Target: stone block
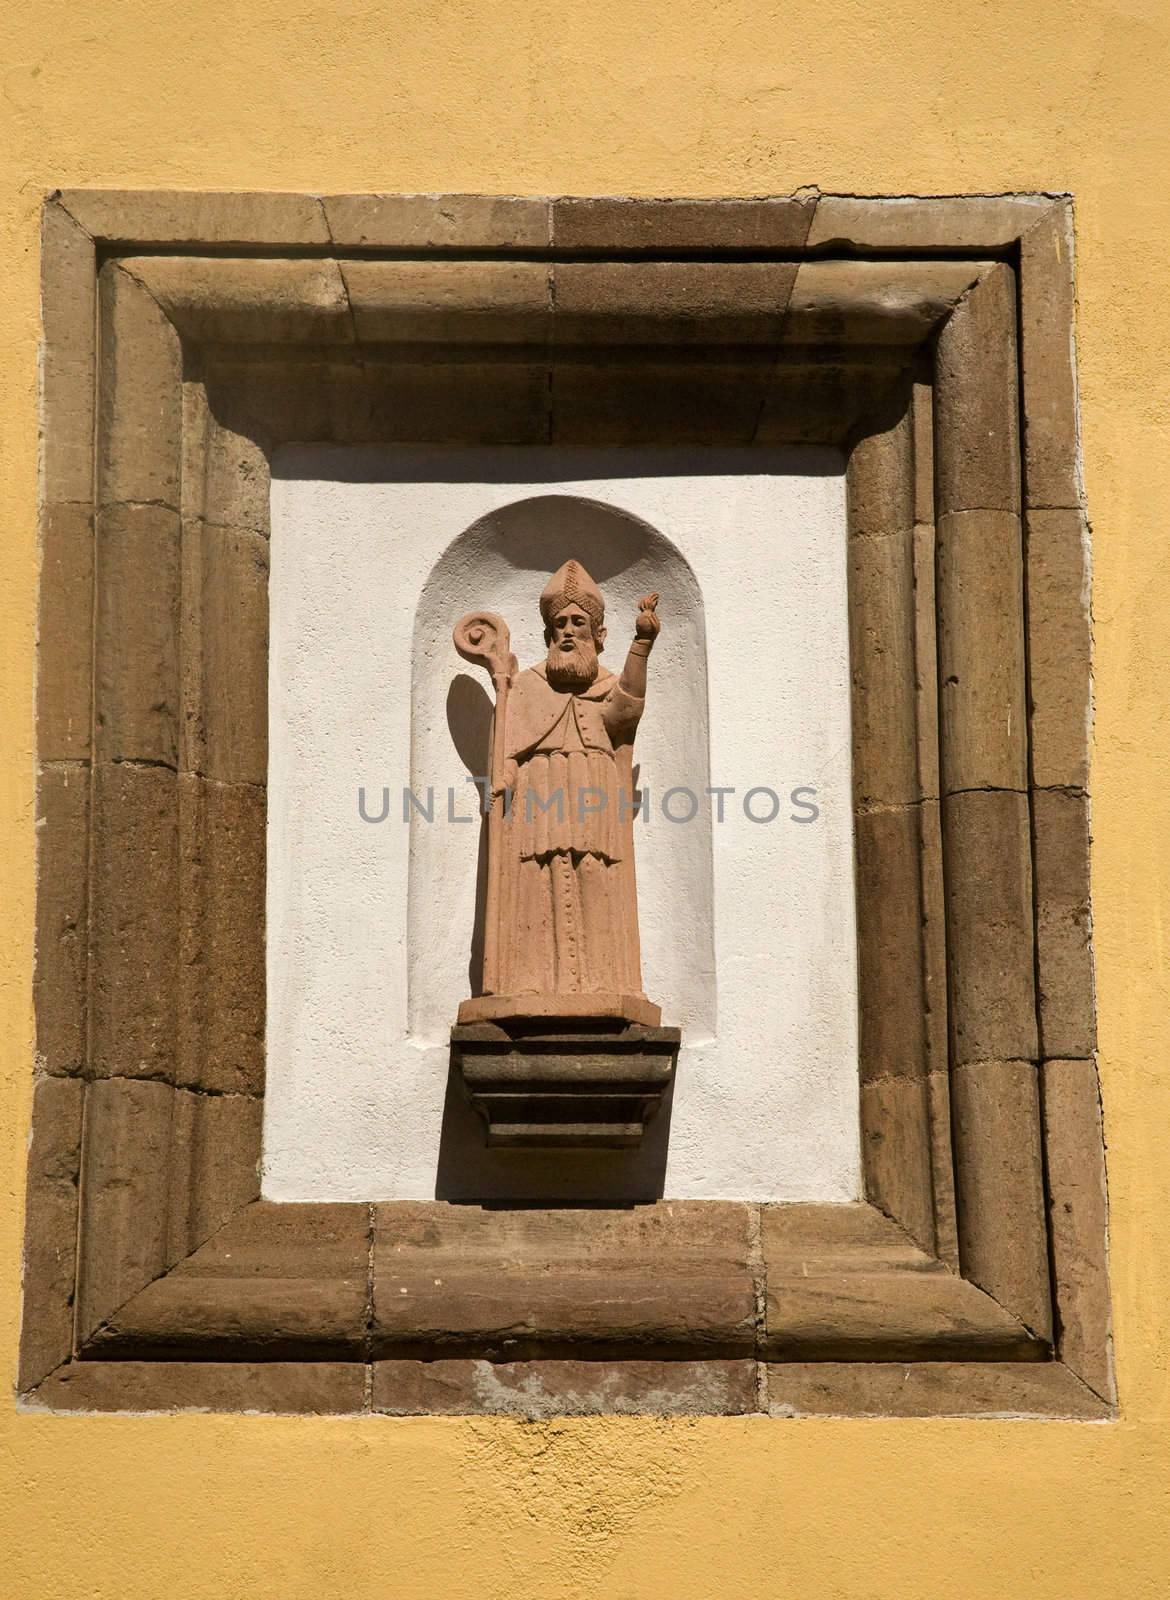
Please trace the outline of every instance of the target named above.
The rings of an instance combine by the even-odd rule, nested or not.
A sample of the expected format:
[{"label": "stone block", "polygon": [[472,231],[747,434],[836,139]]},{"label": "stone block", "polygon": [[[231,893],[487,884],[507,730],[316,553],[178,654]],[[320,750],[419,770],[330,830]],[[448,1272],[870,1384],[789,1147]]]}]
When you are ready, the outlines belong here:
[{"label": "stone block", "polygon": [[808,250],[841,247],[861,250],[976,251],[1008,248],[1052,207],[1051,197],[1040,195],[909,197],[880,198],[827,194],[820,195],[807,241]]},{"label": "stone block", "polygon": [[344,346],[354,343],[353,322],[339,264],[331,259],[226,257],[158,254],[124,259],[124,270],[143,283],[185,340],[233,345],[277,345],[307,343]]},{"label": "stone block", "polygon": [[86,1360],[73,1363],[55,1374],[25,1402],[51,1411],[157,1413],[184,1411],[310,1415],[354,1415],[364,1410],[365,1364],[344,1361],[296,1362]]},{"label": "stone block", "polygon": [[174,766],[178,760],[180,589],[179,516],[164,505],[103,505],[98,514],[97,589],[95,671],[97,756],[105,760],[148,762]]},{"label": "stone block", "polygon": [[682,200],[566,197],[552,202],[553,240],[556,249],[583,253],[642,252],[649,254],[665,250],[796,250],[803,246],[815,204],[814,193],[763,200]]},{"label": "stone block", "polygon": [[23,1294],[19,1387],[29,1388],[69,1357],[72,1348],[77,1240],[78,1185],[84,1085],[77,1079],[41,1077],[35,1085],[26,1185]]},{"label": "stone block", "polygon": [[960,1063],[987,1060],[1036,1060],[1038,1053],[1034,974],[1031,850],[1028,797],[1008,790],[954,794],[943,801],[943,831],[946,861],[948,956],[950,968],[949,1013],[953,1059]]},{"label": "stone block", "polygon": [[388,1415],[503,1415],[535,1420],[571,1415],[741,1415],[756,1411],[756,1365],[749,1360],[667,1361],[597,1361],[552,1360],[495,1363],[484,1360],[442,1359],[434,1361],[390,1360],[374,1363],[373,1410]]},{"label": "stone block", "polygon": [[325,245],[331,241],[319,198],[302,193],[70,189],[58,192],[58,202],[94,239],[131,244],[252,246],[265,245]]},{"label": "stone block", "polygon": [[1084,1058],[1092,1055],[1096,1041],[1089,887],[1089,859],[1090,841],[1088,801],[1084,796],[1060,791],[1038,791],[1032,794],[1036,885],[1037,949],[1042,1054],[1049,1058]]},{"label": "stone block", "polygon": [[99,276],[99,314],[102,363],[98,425],[98,471],[99,505],[150,502],[178,511],[180,490],[182,357],[179,336],[152,294],[116,260],[104,265]]},{"label": "stone block", "polygon": [[174,773],[158,766],[102,765],[95,772],[91,898],[90,990],[92,1069],[103,1076],[171,1078],[175,1065],[180,907],[179,898],[177,781]]},{"label": "stone block", "polygon": [[751,445],[770,380],[770,363],[764,352],[725,360],[718,352],[692,352],[694,360],[674,360],[664,352],[663,358],[593,359],[591,351],[571,360],[563,349],[552,372],[552,443],[571,445]]},{"label": "stone block", "polygon": [[1088,780],[1088,754],[1091,708],[1090,688],[1091,612],[1088,531],[1083,514],[1077,510],[1031,510],[1025,516],[1028,589],[1029,692],[1031,704],[1032,769],[1037,787],[1085,788]]},{"label": "stone block", "polygon": [[912,527],[908,524],[898,533],[879,538],[851,537],[847,551],[849,595],[850,662],[852,686],[853,787],[856,806],[914,804],[920,797],[918,769],[918,698],[915,653],[916,627]]},{"label": "stone block", "polygon": [[1029,507],[1076,508],[1084,504],[1079,449],[1078,403],[1074,340],[1075,297],[1073,268],[1074,236],[1071,199],[1054,206],[1020,240],[1021,354],[1027,503]]},{"label": "stone block", "polygon": [[960,1251],[963,1275],[985,1290],[1038,1338],[1052,1338],[1051,1297],[1048,1266],[1037,1069],[1030,1061],[982,1061],[974,1065],[956,1067],[951,1081]]},{"label": "stone block", "polygon": [[918,346],[924,341],[964,295],[991,268],[987,262],[937,261],[812,260],[801,261],[788,303],[783,332],[784,342],[800,344],[832,343]]},{"label": "stone block", "polygon": [[551,233],[551,201],[541,198],[471,195],[418,195],[342,194],[323,196],[322,203],[333,242],[337,248],[428,249],[540,249],[548,246]]},{"label": "stone block", "polygon": [[886,1077],[861,1084],[861,1147],[866,1198],[898,1221],[909,1235],[926,1250],[932,1250],[935,1243],[931,1111],[927,1078]]},{"label": "stone block", "polygon": [[258,1198],[263,1102],[245,1095],[211,1095],[180,1090],[176,1094],[173,1108],[171,1178],[168,1212],[168,1262],[181,1261],[208,1240],[224,1224]]},{"label": "stone block", "polygon": [[187,681],[183,688],[188,715],[184,732],[186,761],[208,777],[224,783],[264,785],[267,781],[268,659],[268,583],[270,550],[266,536],[243,529],[187,520],[183,526],[185,637],[198,640],[198,649],[186,652]]},{"label": "stone block", "polygon": [[43,326],[41,372],[42,449],[41,490],[44,505],[89,503],[93,495],[93,454],[95,379],[95,250],[93,240],[57,200],[50,197],[42,213],[41,254],[41,293]]},{"label": "stone block", "polygon": [[689,344],[774,345],[797,271],[794,264],[753,262],[597,261],[555,264],[555,339],[557,344]]},{"label": "stone block", "polygon": [[861,435],[850,450],[846,483],[849,536],[878,536],[902,534],[913,527],[915,518],[912,426],[909,412],[904,410],[892,425]]},{"label": "stone block", "polygon": [[858,925],[859,1053],[862,1082],[891,1077],[922,1077],[926,1070],[926,1042],[924,1020],[919,808],[910,806],[857,814],[854,821]]},{"label": "stone block", "polygon": [[945,792],[986,788],[1026,788],[1028,772],[1022,546],[1019,518],[1010,512],[970,511],[941,516],[937,528],[938,659],[942,771]]},{"label": "stone block", "polygon": [[552,269],[548,263],[510,260],[370,261],[354,260],[340,264],[351,303],[358,340],[364,344],[437,342],[442,343],[540,344],[550,339],[552,324]]},{"label": "stone block", "polygon": [[88,504],[48,504],[41,514],[41,574],[37,687],[37,746],[40,761],[88,760],[91,752],[94,540],[93,511]]},{"label": "stone block", "polygon": [[86,1064],[87,883],[88,869],[90,774],[87,766],[66,763],[40,769],[37,787],[37,853],[36,962],[34,990],[37,1062],[41,1069],[51,1073],[81,1072]]},{"label": "stone block", "polygon": [[1079,1420],[1103,1420],[1109,1413],[1068,1369],[1056,1362],[1014,1361],[943,1361],[774,1363],[767,1367],[768,1410],[776,1417],[824,1416],[845,1417],[946,1417],[1063,1418]]},{"label": "stone block", "polygon": [[960,302],[940,330],[937,346],[935,396],[936,502],[939,513],[973,510],[1018,511],[1020,492],[1015,280],[1008,265],[993,266]]}]

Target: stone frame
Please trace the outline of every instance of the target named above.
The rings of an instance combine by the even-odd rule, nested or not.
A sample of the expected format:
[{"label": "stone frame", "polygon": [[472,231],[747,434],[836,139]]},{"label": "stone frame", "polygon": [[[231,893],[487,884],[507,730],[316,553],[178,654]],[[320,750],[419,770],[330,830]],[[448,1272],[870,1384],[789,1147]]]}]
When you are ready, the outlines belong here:
[{"label": "stone frame", "polygon": [[[805,191],[779,199],[700,201],[74,191],[50,195],[44,209],[35,1095],[29,1162],[20,1396],[48,1409],[556,1414],[583,1411],[1112,1417],[1104,1164],[1096,1069],[1088,906],[1089,609],[1074,370],[1071,202],[1059,196],[870,200]],[[678,1201],[620,1209],[494,1209],[433,1203],[273,1205],[257,1199],[263,1081],[268,451],[281,440],[470,443],[836,443],[847,447],[865,1201],[847,1207]]]}]

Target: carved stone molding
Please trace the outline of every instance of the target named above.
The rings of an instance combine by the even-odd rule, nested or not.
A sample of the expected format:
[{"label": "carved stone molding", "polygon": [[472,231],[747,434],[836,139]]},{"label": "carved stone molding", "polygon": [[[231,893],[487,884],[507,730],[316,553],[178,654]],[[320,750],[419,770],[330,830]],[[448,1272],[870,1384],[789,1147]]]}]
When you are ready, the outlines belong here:
[{"label": "carved stone molding", "polygon": [[[817,195],[718,201],[72,192],[45,203],[36,1084],[29,1166],[21,1393],[50,1408],[549,1413],[600,1410],[798,1413],[1112,1415],[1103,1161],[1089,945],[1087,772],[1089,621],[1072,347],[1071,206],[1047,196],[887,200]],[[622,1211],[502,1210],[435,1204],[276,1206],[257,1199],[263,1083],[268,451],[285,442],[840,444],[847,452],[865,1202],[845,1207],[663,1202]]]}]

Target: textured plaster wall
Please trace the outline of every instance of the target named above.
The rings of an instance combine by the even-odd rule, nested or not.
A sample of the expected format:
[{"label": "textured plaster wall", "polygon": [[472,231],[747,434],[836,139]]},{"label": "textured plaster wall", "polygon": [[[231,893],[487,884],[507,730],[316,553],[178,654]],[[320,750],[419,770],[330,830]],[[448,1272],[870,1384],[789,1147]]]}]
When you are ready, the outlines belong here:
[{"label": "textured plaster wall", "polygon": [[[272,498],[268,875],[268,994],[264,1193],[275,1200],[433,1198],[464,1172],[460,1193],[644,1193],[662,1171],[665,1196],[843,1201],[859,1195],[857,1008],[851,825],[849,687],[843,458],[835,451],[342,450],[298,446],[280,453]],[[670,1116],[657,1118],[640,1152],[622,1156],[482,1152],[482,1126],[448,1087],[449,1033],[467,983],[481,838],[466,772],[485,773],[489,680],[454,651],[451,626],[470,609],[502,614],[522,667],[545,657],[537,600],[550,572],[573,555],[604,589],[608,632],[602,663],[621,673],[640,596],[656,589],[663,623],[634,754],[648,802],[635,830],[644,990],[684,1034]],[[670,822],[661,804],[673,788],[694,797],[691,820]],[[693,802],[676,791],[670,815],[685,819]],[[432,813],[430,822],[402,799],[407,786]]]},{"label": "textured plaster wall", "polygon": [[15,1374],[24,1162],[31,1088],[34,829],[32,766],[39,202],[53,184],[722,194],[789,191],[802,183],[869,193],[1072,189],[1078,201],[1079,337],[1085,468],[1095,548],[1096,688],[1093,857],[1102,1072],[1111,1193],[1115,1328],[1123,1417],[1116,1425],[995,1422],[783,1420],[505,1422],[23,1416],[0,1400],[1,1588],[13,1600],[432,1600],[498,1600],[519,1594],[551,1600],[817,1600],[1158,1598],[1170,1584],[1166,1532],[1170,1475],[1170,1074],[1170,1008],[1166,964],[1170,869],[1170,747],[1166,653],[1170,629],[1170,315],[1167,310],[1170,30],[1164,1],[980,0],[961,9],[919,0],[863,8],[853,0],[676,0],[657,6],[610,0],[575,8],[539,0],[284,5],[274,0],[118,0],[103,6],[31,0],[0,19],[0,702],[0,1355],[9,1392]]}]

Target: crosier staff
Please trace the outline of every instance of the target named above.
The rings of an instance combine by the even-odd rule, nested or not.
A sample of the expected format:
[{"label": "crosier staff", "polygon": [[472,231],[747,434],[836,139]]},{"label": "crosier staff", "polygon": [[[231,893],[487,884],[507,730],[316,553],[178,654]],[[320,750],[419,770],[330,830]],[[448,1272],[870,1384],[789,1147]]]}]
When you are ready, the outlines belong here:
[{"label": "crosier staff", "polygon": [[503,806],[496,804],[496,796],[503,797],[506,748],[506,717],[508,692],[518,668],[517,659],[510,649],[510,632],[504,621],[497,614],[484,612],[464,615],[453,631],[453,641],[458,652],[465,660],[485,668],[491,676],[495,697],[489,792],[485,797],[488,814],[488,867],[484,930],[483,989],[486,994],[497,993],[499,988],[499,917],[500,883],[503,861],[500,834]]}]

